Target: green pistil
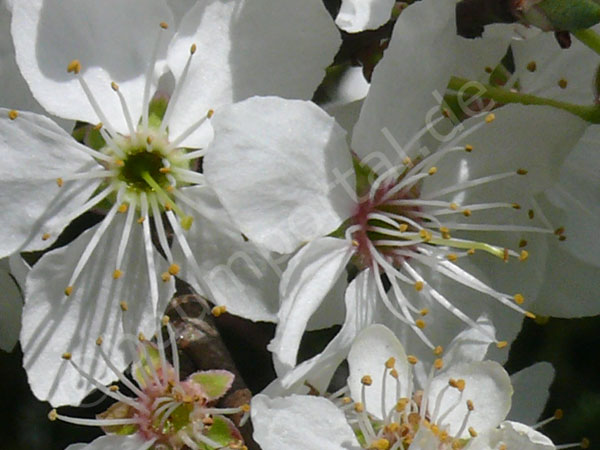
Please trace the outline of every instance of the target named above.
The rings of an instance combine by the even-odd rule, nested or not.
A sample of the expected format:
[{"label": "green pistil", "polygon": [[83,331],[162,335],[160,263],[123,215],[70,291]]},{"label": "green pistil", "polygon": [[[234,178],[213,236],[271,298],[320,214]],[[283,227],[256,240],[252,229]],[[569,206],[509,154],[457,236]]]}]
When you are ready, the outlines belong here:
[{"label": "green pistil", "polygon": [[120,178],[127,183],[130,187],[139,191],[144,191],[148,188],[143,175],[144,173],[155,174],[159,185],[165,185],[168,181],[166,175],[159,171],[163,166],[162,158],[159,152],[148,152],[144,149],[141,151],[132,152],[124,162],[124,166],[120,169]]},{"label": "green pistil", "polygon": [[168,194],[152,177],[149,172],[145,171],[141,173],[141,176],[146,183],[154,190],[159,197],[162,202],[164,207],[167,208],[167,206],[175,211],[177,215],[181,218],[181,225],[185,230],[189,230],[192,224],[193,220],[192,216],[187,216],[181,208],[172,200]]},{"label": "green pistil", "polygon": [[433,237],[426,242],[435,245],[446,246],[459,249],[472,250],[481,250],[491,254],[499,258],[504,259],[505,257],[505,249],[497,247],[481,242],[438,238]]}]

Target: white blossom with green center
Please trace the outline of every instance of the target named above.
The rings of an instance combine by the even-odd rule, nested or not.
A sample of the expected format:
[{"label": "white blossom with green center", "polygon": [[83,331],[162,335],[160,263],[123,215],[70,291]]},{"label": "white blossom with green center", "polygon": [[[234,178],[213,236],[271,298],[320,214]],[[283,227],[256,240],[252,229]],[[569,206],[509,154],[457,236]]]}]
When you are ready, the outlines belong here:
[{"label": "white blossom with green center", "polygon": [[[18,252],[44,249],[55,243],[66,226],[88,210],[99,213],[103,219],[70,242],[46,253],[35,265],[26,281],[22,341],[25,365],[34,394],[56,405],[79,402],[92,387],[72,368],[55,357],[65,351],[90,356],[83,369],[104,383],[115,377],[104,363],[92,364],[95,336],[103,334],[105,350],[118,369],[124,369],[130,356],[117,344],[123,335],[137,330],[152,335],[155,315],[162,313],[174,290],[174,274],[182,277],[221,307],[256,320],[275,320],[278,300],[273,294],[279,268],[269,262],[268,255],[245,241],[197,170],[212,131],[207,119],[213,111],[258,92],[304,98],[310,98],[339,45],[337,31],[320,0],[278,2],[280,16],[276,21],[262,13],[271,2],[214,1],[208,5],[200,1],[181,18],[178,28],[165,0],[143,2],[112,0],[106,2],[39,0],[14,4],[11,28],[19,69],[37,101],[51,114],[91,126],[76,128],[83,145],[45,116],[8,107],[0,109],[0,151],[6,163],[0,168],[2,220],[0,258]],[[281,65],[283,53],[295,63]],[[159,81],[166,87],[157,94]]]}]

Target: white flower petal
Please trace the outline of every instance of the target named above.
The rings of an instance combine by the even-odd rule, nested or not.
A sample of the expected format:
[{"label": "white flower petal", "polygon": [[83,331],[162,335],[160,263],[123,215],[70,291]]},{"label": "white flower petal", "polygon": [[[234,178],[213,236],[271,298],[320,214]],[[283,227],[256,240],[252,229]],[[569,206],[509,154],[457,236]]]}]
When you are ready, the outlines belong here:
[{"label": "white flower petal", "polygon": [[95,123],[101,121],[93,109],[74,75],[67,72],[67,66],[73,59],[78,59],[83,67],[81,72],[97,101],[115,129],[124,132],[128,130],[118,97],[112,90],[110,85],[113,80],[118,83],[134,118],[140,117],[147,66],[152,63],[152,54],[158,34],[164,32],[163,48],[159,54],[164,56],[171,31],[160,30],[159,22],[172,22],[172,15],[164,0],[149,0],[141,3],[130,0],[107,0],[100,3],[92,0],[33,0],[25,2],[16,2],[13,9],[12,29],[18,64],[35,97],[49,112],[61,117]]},{"label": "white flower petal", "polygon": [[549,396],[549,390],[554,378],[555,371],[551,364],[546,362],[539,362],[516,373],[511,376],[511,381],[514,391],[512,406],[508,416],[513,421],[532,424],[538,421],[543,411]]},{"label": "white flower petal", "polygon": [[216,135],[204,161],[205,176],[234,221],[248,238],[273,251],[289,253],[305,242],[333,231],[351,214],[355,181],[351,157],[345,138],[345,131],[329,116],[311,102],[286,100],[273,97],[254,97],[218,112],[212,120]]},{"label": "white flower petal", "polygon": [[350,33],[358,32],[370,29],[376,29],[390,20],[392,9],[396,1],[392,0],[343,0],[341,7],[335,22],[343,30]]},{"label": "white flower petal", "polygon": [[[462,438],[470,438],[468,428],[472,427],[478,433],[484,433],[497,427],[510,411],[512,390],[508,374],[498,363],[490,361],[482,362],[464,363],[450,367],[432,380],[430,387],[427,393],[429,411],[432,415],[432,421],[439,426],[445,426],[450,435]],[[450,387],[448,383],[451,378],[465,380],[466,386],[461,393],[455,388]],[[468,413],[467,400],[472,400],[475,409],[468,415],[466,425],[459,436],[457,436]]]},{"label": "white flower petal", "polygon": [[256,321],[276,321],[279,304],[278,288],[279,282],[279,267],[269,252],[262,251],[250,242],[244,240],[243,236],[232,224],[227,214],[210,188],[204,187],[183,188],[181,192],[194,202],[196,208],[204,212],[203,216],[189,208],[184,208],[194,219],[192,226],[186,233],[187,240],[202,273],[196,274],[193,267],[185,257],[178,243],[174,245],[173,254],[175,261],[181,265],[180,277],[190,283],[198,292],[202,292],[202,287],[195,278],[200,277],[210,288],[210,293],[206,293],[215,304],[225,306],[230,313]]},{"label": "white flower petal", "polygon": [[[65,217],[85,202],[97,187],[98,181],[77,181],[67,182],[59,189],[56,179],[73,172],[89,170],[99,166],[88,156],[78,149],[80,145],[62,129],[46,117],[32,113],[20,112],[16,120],[10,120],[6,109],[0,107],[0,151],[3,156],[3,162],[0,168],[0,209],[3,213],[2,239],[0,239],[0,257],[8,255],[18,250],[35,250],[45,248],[55,241],[59,234],[67,224]],[[47,233],[46,240],[41,239]]]},{"label": "white flower petal", "polygon": [[281,280],[280,289],[281,304],[278,316],[279,320],[275,336],[269,345],[269,350],[273,352],[276,369],[280,375],[295,366],[298,348],[309,319],[317,309],[338,278],[344,273],[344,269],[352,254],[352,245],[345,240],[327,237],[314,240],[303,248],[290,260]]},{"label": "white flower petal", "polygon": [[[348,361],[350,369],[350,374],[348,378],[348,385],[353,401],[362,401],[361,389],[365,389],[365,407],[368,412],[378,418],[385,418],[389,412],[396,404],[399,397],[410,397],[412,392],[412,376],[406,353],[403,346],[394,334],[385,326],[377,324],[370,326],[362,331],[355,340],[348,355]],[[395,358],[394,366],[398,373],[398,381],[400,385],[400,395],[398,396],[396,385],[396,379],[390,375],[390,370],[386,370],[386,362],[391,358]],[[362,377],[369,375],[372,379],[372,385],[363,387]]]},{"label": "white flower petal", "polygon": [[372,276],[368,270],[359,273],[353,281],[348,285],[345,295],[346,316],[342,327],[336,336],[332,339],[321,353],[308,360],[301,363],[281,378],[281,392],[298,392],[306,387],[304,383],[306,381],[312,386],[321,392],[325,392],[336,369],[347,356],[351,346],[357,336],[363,329],[376,321],[377,313],[375,290]]},{"label": "white flower petal", "polygon": [[116,449],[125,450],[145,450],[151,447],[154,441],[146,441],[141,436],[136,433],[136,434],[124,436],[122,435],[107,435],[99,437],[89,444],[74,444],[69,446],[66,450],[112,450]]},{"label": "white flower petal", "polygon": [[[320,0],[273,0],[233,1],[217,0],[209,3],[200,2],[185,16],[169,50],[168,62],[178,81],[181,76],[192,44],[197,44],[197,52],[190,68],[188,82],[182,86],[181,96],[177,101],[170,130],[176,137],[209,110],[242,100],[254,95],[275,95],[288,98],[310,99],[324,76],[324,69],[331,63],[340,43],[337,30]],[[184,146],[197,146],[193,136],[183,142]]]},{"label": "white flower petal", "polygon": [[467,328],[459,333],[452,341],[444,355],[444,364],[449,367],[463,362],[482,361],[486,356],[489,346],[494,342],[489,338],[495,335],[495,330],[492,320],[491,322],[484,314],[475,321],[479,326],[488,332],[484,334],[479,328]]},{"label": "white flower petal", "polygon": [[436,435],[430,430],[425,427],[421,426],[414,437],[413,441],[410,445],[407,450],[438,450],[440,447],[440,441]]},{"label": "white flower petal", "polygon": [[290,450],[313,450],[317,449],[338,450],[360,450],[360,446],[342,411],[335,406],[331,401],[320,397],[295,395],[271,399],[264,395],[259,394],[253,397],[251,404],[252,421],[254,429],[253,437],[263,450],[279,450],[283,448]]},{"label": "white flower petal", "polygon": [[0,289],[2,293],[0,297],[0,349],[9,352],[13,349],[18,340],[21,323],[21,315],[23,306],[21,293],[15,282],[10,275],[9,268],[8,259],[0,259]]},{"label": "white flower petal", "polygon": [[521,450],[555,450],[556,447],[548,437],[528,426],[517,422],[505,421],[500,426],[500,440],[509,448],[513,448]]},{"label": "white flower petal", "polygon": [[454,20],[454,2],[450,1],[424,0],[411,5],[403,11],[396,23],[390,43],[384,57],[374,70],[371,86],[352,137],[352,148],[362,158],[377,158],[388,163],[387,167],[397,163],[406,156],[398,145],[391,144],[386,137],[384,129],[391,134],[399,146],[403,146],[417,131],[425,125],[428,111],[439,111],[439,103],[433,94],[443,95],[447,84],[455,66],[459,39],[456,35]]},{"label": "white flower petal", "polygon": [[[141,226],[132,230],[122,266],[123,276],[117,280],[113,279],[118,247],[125,219],[124,215],[119,215],[113,221],[99,242],[78,279],[70,296],[66,297],[64,291],[69,282],[73,269],[100,224],[88,230],[67,246],[45,254],[33,268],[27,280],[27,297],[23,315],[21,338],[24,355],[24,364],[32,391],[40,399],[49,401],[53,406],[79,403],[92,388],[67,361],[61,358],[63,353],[70,352],[75,363],[102,384],[107,384],[116,378],[98,354],[96,339],[100,336],[104,338],[103,349],[117,368],[123,371],[134,355],[125,339],[134,344],[139,331],[151,337],[156,327],[155,317],[162,313],[174,290],[174,282],[158,282],[160,305],[152,306]],[[166,270],[166,264],[160,264],[158,252],[153,252],[158,269]],[[127,302],[128,310],[124,312],[119,304],[123,301]]]}]

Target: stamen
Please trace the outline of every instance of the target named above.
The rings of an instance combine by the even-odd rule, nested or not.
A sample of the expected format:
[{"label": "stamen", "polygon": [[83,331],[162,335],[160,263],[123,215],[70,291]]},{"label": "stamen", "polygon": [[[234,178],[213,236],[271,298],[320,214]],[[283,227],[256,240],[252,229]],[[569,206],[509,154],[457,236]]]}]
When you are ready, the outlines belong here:
[{"label": "stamen", "polygon": [[179,357],[173,328],[170,323],[167,323],[166,326],[168,332],[171,348],[172,354],[173,364],[175,375],[175,379],[178,384],[179,382]]},{"label": "stamen", "polygon": [[154,77],[154,71],[158,58],[158,52],[161,45],[164,30],[168,28],[167,23],[161,22],[160,26],[161,30],[159,30],[152,53],[151,57],[145,76],[145,82],[142,105],[143,105],[142,116],[142,126],[144,130],[148,129],[149,117],[150,96],[150,92]]},{"label": "stamen", "polygon": [[165,229],[162,219],[162,215],[159,209],[158,203],[155,196],[150,196],[150,204],[152,209],[155,226],[159,240],[160,246],[163,251],[168,262],[172,264],[173,258],[169,244],[166,236]]},{"label": "stamen", "polygon": [[122,110],[128,127],[130,139],[134,139],[131,144],[137,145],[137,134],[134,127],[130,112],[125,99],[119,88],[118,84],[114,80],[111,84],[112,89],[116,92],[119,98]]},{"label": "stamen", "polygon": [[132,227],[133,222],[133,218],[136,208],[136,199],[133,195],[129,200],[130,202],[125,222],[121,236],[117,253],[116,266],[118,268],[122,266],[122,262],[129,239],[130,234]]},{"label": "stamen", "polygon": [[207,112],[206,116],[203,117],[194,123],[192,125],[182,132],[182,134],[170,142],[166,150],[170,151],[175,148],[179,147],[180,143],[184,141],[188,137],[203,125],[206,120],[211,118],[214,112],[212,109]]},{"label": "stamen", "polygon": [[94,419],[78,418],[66,416],[60,414],[54,409],[48,414],[49,420],[53,421],[58,419],[64,422],[77,425],[102,427],[117,426],[135,424],[141,424],[140,420],[137,418],[113,419]]},{"label": "stamen", "polygon": [[[156,273],[153,252],[153,246],[150,231],[149,221],[144,219],[142,223],[144,240],[144,245],[146,256],[148,278],[150,283],[150,299],[154,307],[158,307],[158,302],[159,298],[158,291],[158,282],[156,278]],[[142,192],[140,196],[141,200],[141,218],[148,218],[148,200],[145,192]]]}]

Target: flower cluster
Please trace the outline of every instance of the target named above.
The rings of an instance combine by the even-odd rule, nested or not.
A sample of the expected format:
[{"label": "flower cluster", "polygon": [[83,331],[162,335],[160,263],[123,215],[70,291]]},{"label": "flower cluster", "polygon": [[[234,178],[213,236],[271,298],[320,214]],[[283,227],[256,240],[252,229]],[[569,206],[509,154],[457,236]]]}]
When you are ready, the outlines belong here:
[{"label": "flower cluster", "polygon": [[[245,422],[252,416],[254,439],[263,449],[471,450],[560,449],[589,443],[556,446],[534,425],[546,401],[553,372],[549,364],[537,364],[511,377],[502,367],[525,319],[588,317],[600,313],[600,245],[594,235],[599,225],[600,86],[598,72],[600,6],[590,1],[534,0],[491,5],[485,0],[395,2],[391,0],[104,0],[0,0],[0,80],[9,87],[0,93],[0,348],[9,352],[18,342],[33,395],[51,404],[50,420],[100,427],[105,434],[89,444],[73,444],[70,449],[204,450],[253,448]],[[180,306],[175,295],[189,293],[217,318],[226,312],[254,322],[274,322],[272,340],[260,350],[273,360],[276,378],[248,404],[230,408],[225,398],[235,382],[227,352],[216,352],[223,361],[199,366],[182,377],[176,333],[164,311]],[[116,402],[92,420],[59,413],[62,406],[79,404],[94,389]],[[301,361],[305,332],[334,327],[333,338]],[[478,40],[458,36],[457,26],[478,31]],[[200,328],[207,327],[204,315],[181,319]],[[526,406],[522,386],[538,377]],[[465,27],[460,11],[480,11]]]}]

